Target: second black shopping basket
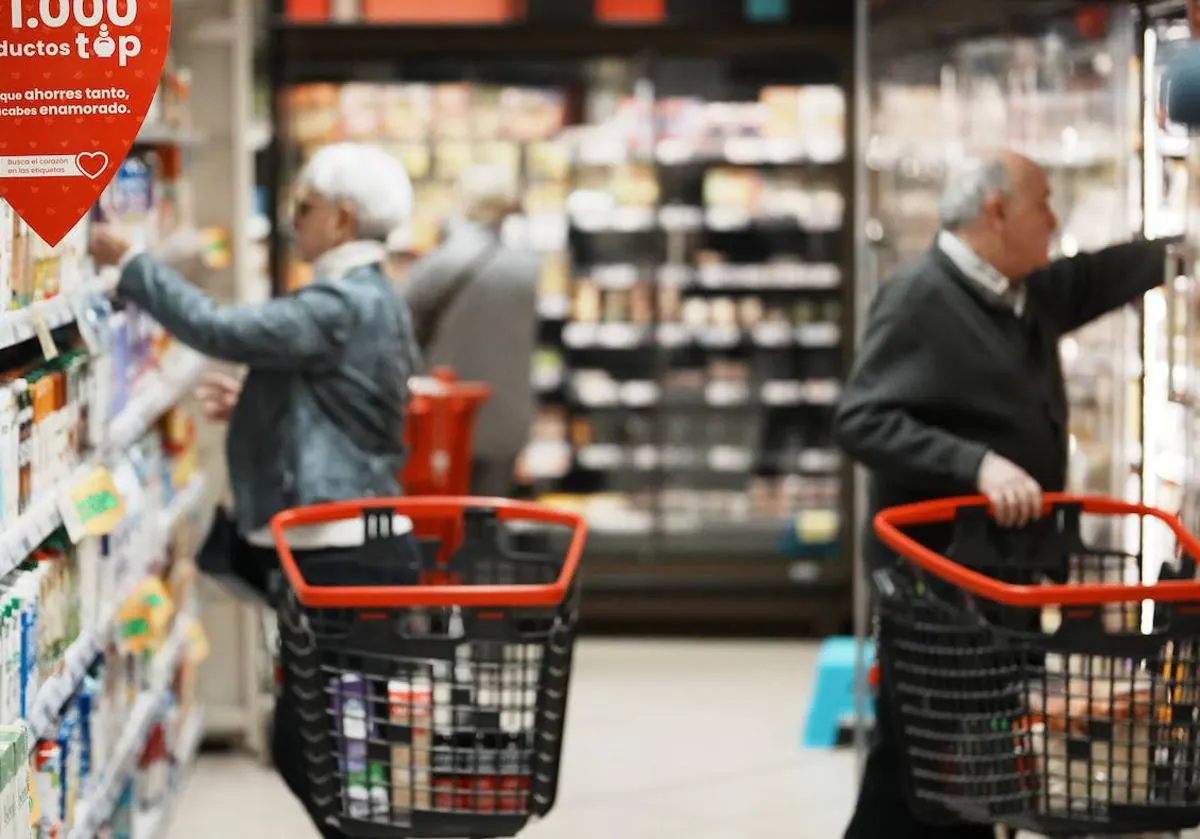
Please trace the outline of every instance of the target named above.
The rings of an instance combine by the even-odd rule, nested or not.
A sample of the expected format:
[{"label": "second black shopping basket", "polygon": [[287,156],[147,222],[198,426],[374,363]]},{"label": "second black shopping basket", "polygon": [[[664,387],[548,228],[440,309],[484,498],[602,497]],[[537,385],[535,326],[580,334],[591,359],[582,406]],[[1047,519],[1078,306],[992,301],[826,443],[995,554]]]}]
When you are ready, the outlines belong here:
[{"label": "second black shopping basket", "polygon": [[[552,808],[556,794],[578,604],[575,574],[586,537],[581,517],[526,503],[499,500],[431,497],[334,503],[282,512],[272,522],[282,566],[291,590],[278,608],[284,686],[300,715],[309,810],[353,839],[411,837],[508,837]],[[292,554],[289,532],[332,524],[362,526],[355,547]]]},{"label": "second black shopping basket", "polygon": [[[995,823],[1045,834],[1101,834],[1181,830],[1200,824],[1200,583],[1195,581],[1200,544],[1174,517],[1149,507],[1101,498],[1049,495],[1043,517],[1021,530],[996,526],[983,498],[960,498],[888,509],[875,518],[877,536],[901,556],[897,566],[875,571],[883,713],[889,713],[905,764],[904,783],[913,811],[925,821]],[[953,543],[944,556],[915,541],[901,528],[944,526]],[[1084,523],[1108,530],[1113,544],[1128,541],[1142,546],[1137,552],[1085,544]]]}]

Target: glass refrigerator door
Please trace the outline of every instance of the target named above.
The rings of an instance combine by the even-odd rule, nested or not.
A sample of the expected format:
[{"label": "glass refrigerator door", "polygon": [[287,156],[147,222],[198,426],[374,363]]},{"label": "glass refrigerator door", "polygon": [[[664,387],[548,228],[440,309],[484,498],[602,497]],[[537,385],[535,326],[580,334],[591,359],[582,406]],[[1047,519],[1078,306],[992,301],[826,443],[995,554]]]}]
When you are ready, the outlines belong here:
[{"label": "glass refrigerator door", "polygon": [[[1158,21],[1144,33],[1145,67],[1143,89],[1146,105],[1143,111],[1145,235],[1149,238],[1184,234],[1184,244],[1171,247],[1163,286],[1146,295],[1142,346],[1144,366],[1142,491],[1145,504],[1182,516],[1185,524],[1193,528],[1200,524],[1195,435],[1200,432],[1198,363],[1197,320],[1200,315],[1200,294],[1197,287],[1196,242],[1200,234],[1200,187],[1194,174],[1200,170],[1200,149],[1188,141],[1186,129],[1168,123],[1159,105],[1163,69],[1191,35],[1185,21]],[[1174,541],[1158,527],[1143,527],[1144,579],[1156,581],[1162,561],[1174,554]]]},{"label": "glass refrigerator door", "polygon": [[[996,37],[965,43],[954,52],[953,70],[944,74],[944,83],[952,92],[955,132],[964,156],[984,154],[1000,143],[1039,162],[1049,176],[1053,204],[1060,222],[1055,255],[1067,257],[1129,239],[1136,229],[1136,189],[1131,189],[1130,154],[1135,139],[1137,87],[1133,80],[1131,57],[1134,33],[1130,15],[1114,13],[1106,39],[1074,38],[1061,29],[1039,37]],[[1138,437],[1128,418],[1140,403],[1137,392],[1130,394],[1126,383],[1137,378],[1138,320],[1131,310],[1110,315],[1065,338],[1061,350],[1071,408],[1071,457],[1069,485],[1072,490],[1139,497],[1136,482],[1129,484],[1131,456]]]}]

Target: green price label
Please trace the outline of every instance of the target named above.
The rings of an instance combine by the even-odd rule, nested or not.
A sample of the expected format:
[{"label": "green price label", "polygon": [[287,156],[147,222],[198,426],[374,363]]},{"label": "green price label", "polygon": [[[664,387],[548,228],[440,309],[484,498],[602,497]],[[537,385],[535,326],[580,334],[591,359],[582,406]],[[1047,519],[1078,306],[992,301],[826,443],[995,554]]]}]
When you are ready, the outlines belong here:
[{"label": "green price label", "polygon": [[90,496],[82,501],[77,503],[76,508],[84,525],[98,517],[119,509],[120,502],[115,493],[108,491],[103,491],[95,495]]}]

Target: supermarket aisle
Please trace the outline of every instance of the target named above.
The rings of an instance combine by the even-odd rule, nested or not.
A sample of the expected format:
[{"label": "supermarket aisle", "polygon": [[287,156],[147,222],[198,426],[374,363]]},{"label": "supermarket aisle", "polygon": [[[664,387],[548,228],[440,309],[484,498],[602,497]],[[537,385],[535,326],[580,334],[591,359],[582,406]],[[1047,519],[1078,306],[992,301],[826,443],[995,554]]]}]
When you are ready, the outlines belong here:
[{"label": "supermarket aisle", "polygon": [[[696,839],[821,839],[839,836],[854,796],[852,752],[804,753],[797,747],[817,645],[797,642],[658,642],[597,640],[583,642],[578,652],[564,776],[557,807],[545,824],[527,829],[522,839],[657,839],[680,836]],[[246,759],[207,758],[197,765],[168,839],[208,839],[213,836],[253,836],[259,839],[308,839],[316,835],[279,781],[271,773]]]}]

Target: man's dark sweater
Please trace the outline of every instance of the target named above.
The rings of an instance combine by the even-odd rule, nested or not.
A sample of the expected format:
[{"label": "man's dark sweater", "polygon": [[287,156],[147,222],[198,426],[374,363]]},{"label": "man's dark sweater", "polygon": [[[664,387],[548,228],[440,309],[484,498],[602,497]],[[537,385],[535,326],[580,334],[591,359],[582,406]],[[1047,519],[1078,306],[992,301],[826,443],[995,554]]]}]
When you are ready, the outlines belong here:
[{"label": "man's dark sweater", "polygon": [[[1068,406],[1058,351],[1060,337],[1143,295],[1164,280],[1165,243],[1136,242],[1058,261],[1026,278],[1027,300],[1022,314],[965,274],[937,245],[882,286],[873,303],[863,341],[836,416],[836,436],[842,448],[871,471],[868,528],[878,510],[900,504],[977,492],[977,475],[986,451],[992,450],[1026,470],[1048,493],[1064,489],[1068,452]],[[865,559],[873,566],[888,559],[886,551],[869,531]]]}]

